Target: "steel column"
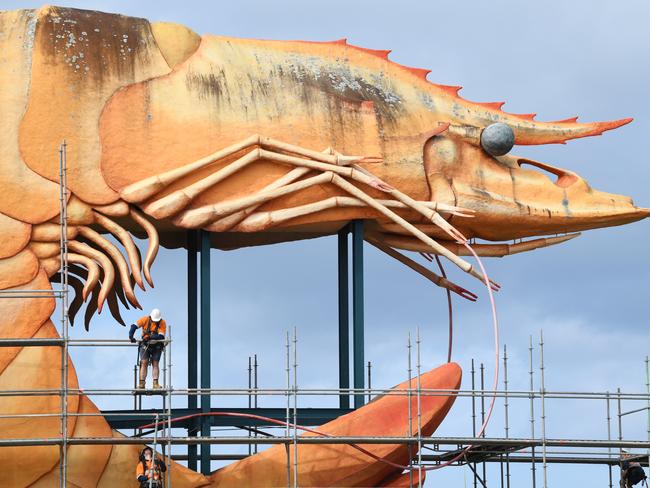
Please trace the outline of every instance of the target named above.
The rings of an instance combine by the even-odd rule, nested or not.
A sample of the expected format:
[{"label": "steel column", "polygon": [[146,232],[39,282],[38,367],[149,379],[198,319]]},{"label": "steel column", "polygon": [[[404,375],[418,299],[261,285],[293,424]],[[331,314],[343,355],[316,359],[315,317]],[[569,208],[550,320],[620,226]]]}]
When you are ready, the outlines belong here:
[{"label": "steel column", "polygon": [[[338,331],[339,347],[339,389],[348,389],[350,384],[349,379],[350,358],[349,357],[349,297],[348,236],[349,230],[347,226],[339,231],[338,236],[338,321],[339,327]],[[339,398],[340,408],[349,408],[350,400],[348,394],[341,394]]]},{"label": "steel column", "polygon": [[[363,221],[357,220],[351,223],[352,231],[353,291],[353,348],[354,352],[353,363],[353,383],[355,389],[364,389],[364,291],[363,268],[363,242],[364,232]],[[358,408],[364,405],[364,395],[360,393],[354,396],[354,407]]]},{"label": "steel column", "polygon": [[[197,280],[198,276],[197,261],[198,236],[196,231],[190,230],[187,234],[187,322],[188,326],[187,345],[187,360],[188,378],[187,383],[188,389],[193,389],[198,387],[198,319],[197,315],[198,307],[198,299]],[[196,472],[197,469],[197,445],[191,443],[188,447],[188,467]],[[189,409],[197,409],[197,397],[193,395],[189,395],[187,405]],[[194,425],[188,431],[188,437],[192,437],[197,435],[198,431]]]},{"label": "steel column", "polygon": [[[201,374],[200,383],[201,387],[206,389],[211,388],[210,368],[211,364],[210,357],[210,322],[211,318],[210,303],[210,233],[205,231],[200,231],[200,249],[201,253],[200,266],[200,314],[201,332],[200,337],[201,345],[200,349],[201,359]],[[200,449],[201,467],[201,472],[206,475],[211,472],[210,465],[210,444],[202,444]],[[210,420],[206,417],[202,417],[201,422],[201,437],[210,437]],[[201,395],[201,410],[204,414],[210,412],[210,394]]]}]

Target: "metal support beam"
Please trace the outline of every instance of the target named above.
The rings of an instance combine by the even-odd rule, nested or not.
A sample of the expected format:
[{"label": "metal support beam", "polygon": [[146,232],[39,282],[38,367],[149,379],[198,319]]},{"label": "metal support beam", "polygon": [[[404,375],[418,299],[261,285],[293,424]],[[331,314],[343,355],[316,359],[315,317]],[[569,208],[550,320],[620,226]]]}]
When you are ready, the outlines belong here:
[{"label": "metal support beam", "polygon": [[[353,384],[355,389],[364,389],[364,291],[363,268],[363,244],[364,232],[363,221],[357,220],[351,223],[352,231],[353,291],[353,349],[354,353],[353,362]],[[358,408],[364,405],[364,394],[358,394],[354,396],[354,407]]]},{"label": "metal support beam", "polygon": [[[608,459],[596,456],[592,457],[581,457],[558,456],[554,457],[547,457],[547,463],[570,464],[579,464],[600,465],[617,466],[621,463],[619,459],[608,460]],[[235,461],[245,459],[248,455],[238,454],[216,454],[211,456],[211,459],[217,461]],[[531,463],[530,456],[522,456],[518,455],[511,458],[514,463]],[[438,455],[422,455],[422,461],[440,463]],[[181,455],[172,455],[172,459],[176,461],[183,461],[187,460],[187,456]],[[483,460],[482,462],[501,463],[501,460],[497,458]],[[648,466],[648,459],[643,460],[639,460],[642,466]],[[537,461],[541,462],[541,458]]]},{"label": "metal support beam", "polygon": [[[105,410],[101,412],[106,420],[113,429],[131,429],[146,425],[154,421],[156,414],[165,415],[166,411],[157,409],[147,410],[138,409],[136,410]],[[298,408],[296,414],[299,425],[316,426],[324,424],[351,412],[351,409],[328,408]],[[214,415],[205,417],[211,426],[226,427],[267,427],[276,428],[276,425],[264,420],[235,416]],[[225,407],[212,407],[211,413],[252,414],[281,421],[286,421],[286,409],[282,407],[255,407],[247,408]],[[173,408],[171,413],[172,419],[203,413],[201,409]],[[174,427],[183,428],[190,428],[193,423],[193,418],[172,423]],[[165,428],[162,421],[160,425],[161,430]]]},{"label": "metal support beam", "polygon": [[[187,445],[188,443],[229,445],[268,444],[285,444],[289,443],[335,445],[364,444],[408,445],[417,443],[416,438],[403,436],[372,437],[364,436],[338,436],[334,437],[312,436],[277,436],[259,437],[237,436],[187,437],[173,437],[157,436],[157,443],[170,443],[174,445]],[[511,443],[520,445],[519,450],[534,445],[541,446],[542,442],[538,439],[502,439],[431,437],[425,437],[421,441],[422,445],[439,446],[443,444],[459,446],[469,446]],[[547,439],[546,443],[547,447],[557,447],[566,448],[577,447],[646,449],[650,448],[650,443],[646,441],[616,441]],[[134,445],[153,444],[154,437],[114,437],[72,437],[67,440],[67,445]],[[49,438],[24,438],[0,439],[0,447],[39,446],[55,446],[62,445],[65,440],[58,436]]]},{"label": "metal support beam", "polygon": [[[187,362],[188,378],[187,383],[188,389],[198,388],[198,319],[197,315],[198,307],[198,296],[197,283],[198,277],[197,260],[198,238],[197,231],[191,230],[187,232],[187,322],[188,326],[187,347]],[[189,444],[187,453],[188,461],[188,468],[197,471],[197,445]],[[187,403],[188,410],[196,409],[198,404],[196,395],[189,395]],[[196,436],[198,433],[195,424],[188,429],[188,437]]]},{"label": "metal support beam", "polygon": [[[349,278],[348,255],[348,236],[349,230],[347,226],[339,231],[338,236],[338,321],[339,327],[338,331],[339,347],[339,389],[349,389],[350,362],[349,353]],[[350,402],[348,394],[341,394],[339,398],[340,408],[349,408]]]},{"label": "metal support beam", "polygon": [[[210,289],[210,233],[205,231],[200,231],[200,248],[201,252],[200,265],[200,314],[201,332],[200,337],[201,345],[200,349],[201,359],[201,375],[200,382],[201,388],[211,388],[210,368],[211,364],[210,351],[210,333],[211,321],[210,298],[211,294]],[[201,472],[206,475],[211,472],[210,465],[210,458],[211,450],[209,444],[202,444],[200,449],[201,467]],[[210,423],[208,417],[202,417],[201,422],[201,437],[210,437]],[[201,395],[201,410],[204,414],[210,412],[210,394]]]}]

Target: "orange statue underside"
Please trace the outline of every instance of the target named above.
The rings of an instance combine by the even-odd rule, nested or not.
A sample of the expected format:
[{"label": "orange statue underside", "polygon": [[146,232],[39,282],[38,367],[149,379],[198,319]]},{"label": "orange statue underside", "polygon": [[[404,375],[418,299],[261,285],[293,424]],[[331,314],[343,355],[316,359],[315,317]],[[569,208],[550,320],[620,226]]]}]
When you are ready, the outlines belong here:
[{"label": "orange statue underside", "polygon": [[[468,238],[482,239],[472,247],[479,256],[503,256],[563,242],[583,230],[629,223],[650,215],[649,209],[637,208],[629,198],[593,190],[583,178],[568,170],[510,155],[513,145],[562,143],[570,139],[596,135],[631,121],[581,123],[575,118],[551,122],[537,122],[532,114],[511,114],[501,110],[502,103],[473,103],[457,95],[460,88],[429,83],[427,72],[388,61],[388,51],[364,49],[344,42],[261,41],[198,35],[183,26],[109,14],[47,6],[38,10],[0,11],[0,107],[2,114],[0,149],[0,289],[50,289],[49,279],[59,270],[59,167],[56,155],[62,139],[68,142],[68,189],[69,261],[80,278],[71,281],[79,300],[100,311],[105,304],[119,321],[118,293],[137,306],[132,280],[144,290],[159,245],[183,246],[185,229],[212,230],[214,247],[229,249],[333,234],[353,219],[365,219],[368,241],[442,287],[464,296],[466,291],[396,251],[402,249],[440,255],[481,281],[482,275],[466,259]],[[400,470],[376,457],[406,465],[409,452],[399,445],[364,445],[375,457],[346,445],[300,445],[300,486],[400,486]],[[69,446],[68,455],[69,487],[130,486],[140,446]],[[173,464],[174,487],[286,485],[285,452],[281,445],[231,465],[207,477]],[[60,387],[60,349],[56,347],[0,348],[0,390]],[[407,397],[389,395],[320,428],[324,433],[342,435],[401,435],[407,427]],[[55,486],[58,482],[59,449],[55,446],[1,448],[0,471],[7,486]],[[53,298],[0,299],[0,338],[58,337],[50,318],[55,306]],[[41,417],[29,420],[0,418],[0,438],[58,437],[59,418]],[[58,396],[0,397],[2,414],[57,413],[61,409]],[[69,431],[74,437],[118,437],[101,416],[70,416]],[[423,399],[423,432],[431,434],[453,404],[453,395]],[[452,362],[422,376],[423,387],[453,389],[460,387],[460,369]],[[68,409],[73,413],[99,413],[85,396],[71,396]],[[147,235],[150,245],[142,262],[130,235]],[[123,246],[119,249],[102,236],[111,232]],[[72,365],[68,385],[79,387]],[[558,177],[553,181],[536,169],[542,169]],[[532,238],[512,245],[505,241]]]}]

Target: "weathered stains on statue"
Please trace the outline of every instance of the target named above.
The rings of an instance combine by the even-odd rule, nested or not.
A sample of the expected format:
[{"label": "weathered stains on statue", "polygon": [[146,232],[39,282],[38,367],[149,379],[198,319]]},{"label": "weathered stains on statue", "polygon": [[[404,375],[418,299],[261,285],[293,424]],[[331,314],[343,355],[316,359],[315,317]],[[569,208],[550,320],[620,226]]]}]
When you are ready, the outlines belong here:
[{"label": "weathered stains on statue", "polygon": [[[510,176],[511,184],[512,198],[514,203],[516,204],[520,211],[521,211],[523,206],[522,205],[519,201],[517,194],[517,190],[516,179],[513,168],[508,168],[508,171]],[[528,207],[529,211],[530,214],[530,207]]]},{"label": "weathered stains on statue", "polygon": [[199,100],[207,101],[213,99],[214,104],[221,105],[224,93],[228,94],[224,81],[226,76],[223,68],[214,72],[204,73],[188,70],[185,77],[186,83],[188,90],[195,92]]},{"label": "weathered stains on statue", "polygon": [[[337,110],[340,101],[348,105],[371,102],[377,116],[383,123],[393,123],[403,111],[401,96],[387,85],[389,80],[379,75],[373,75],[370,81],[353,71],[344,58],[335,63],[327,63],[325,59],[316,56],[308,57],[288,54],[278,62],[278,58],[269,59],[261,49],[251,53],[260,69],[248,71],[242,78],[236,78],[240,82],[245,81],[245,86],[232,83],[237,74],[237,66],[215,65],[210,73],[187,72],[186,79],[188,89],[197,91],[199,98],[203,100],[212,99],[219,105],[224,103],[241,105],[246,113],[257,105],[273,103],[273,99],[278,89],[289,89],[302,101],[307,111],[314,110],[313,105],[322,100],[322,93],[335,102],[329,104],[330,109]],[[252,106],[241,102],[241,95],[247,98]],[[236,86],[237,93],[230,94],[229,87]],[[227,41],[222,47],[232,47],[231,52],[236,49]]]},{"label": "weathered stains on statue", "polygon": [[60,7],[52,7],[49,15],[43,22],[39,22],[39,36],[50,42],[40,42],[39,46],[48,62],[57,65],[66,65],[69,69],[69,73],[78,75],[79,79],[84,80],[92,85],[102,84],[104,78],[115,76],[127,80],[134,80],[137,63],[148,64],[151,60],[151,54],[145,43],[141,41],[144,32],[149,32],[149,24],[145,19],[131,18],[118,15],[108,15],[92,11],[84,11]]},{"label": "weathered stains on statue", "polygon": [[[218,127],[225,125],[233,113],[251,125],[274,122],[290,125],[302,119],[304,124],[313,124],[315,129],[323,134],[323,142],[311,147],[334,145],[340,150],[359,152],[350,141],[353,130],[362,129],[364,134],[377,140],[377,150],[372,154],[390,154],[392,164],[409,163],[421,164],[421,150],[424,139],[417,140],[412,151],[396,151],[386,147],[386,141],[404,132],[397,127],[404,117],[409,117],[404,96],[385,73],[358,69],[350,59],[343,56],[333,61],[328,57],[273,50],[275,43],[265,42],[252,46],[235,40],[209,37],[199,54],[211,63],[190,63],[185,75],[185,86],[195,99],[210,106],[211,121]],[[341,141],[346,141],[351,147],[342,147]]]},{"label": "weathered stains on statue", "polygon": [[117,90],[135,82],[168,73],[170,68],[160,52],[146,20],[96,12],[44,6],[38,13],[38,18],[29,91],[29,104],[20,126],[20,147],[24,160],[32,170],[57,183],[59,171],[57,153],[59,143],[68,139],[68,184],[72,192],[91,205],[110,204],[118,199],[118,195],[104,183],[99,166],[101,150],[98,129],[98,120],[108,98]]},{"label": "weathered stains on statue", "polygon": [[562,205],[564,209],[566,217],[571,217],[572,215],[571,209],[569,207],[569,201],[566,189],[564,189],[564,197],[562,200]]}]

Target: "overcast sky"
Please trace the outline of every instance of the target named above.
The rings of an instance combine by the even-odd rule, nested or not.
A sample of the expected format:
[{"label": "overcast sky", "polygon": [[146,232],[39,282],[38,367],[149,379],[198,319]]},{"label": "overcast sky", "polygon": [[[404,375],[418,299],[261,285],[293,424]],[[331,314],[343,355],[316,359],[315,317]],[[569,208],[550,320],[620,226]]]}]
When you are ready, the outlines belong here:
[{"label": "overcast sky", "polygon": [[[571,141],[566,146],[522,147],[512,151],[581,173],[596,189],[632,196],[639,206],[650,206],[648,140],[650,132],[650,105],[647,92],[650,81],[650,3],[646,1],[547,0],[543,2],[499,1],[287,1],[239,0],[235,2],[105,1],[68,1],[66,5],[182,23],[200,33],[275,39],[331,40],[346,37],[353,45],[392,50],[391,59],[402,64],[431,69],[430,81],[463,85],[465,98],[482,101],[507,100],[505,110],[516,113],[537,112],[539,120],[554,120],[579,115],[585,121],[635,117],[634,123],[600,137]],[[510,350],[511,389],[527,389],[528,337],[544,330],[546,341],[546,389],[554,390],[604,391],[617,389],[640,392],[645,389],[644,358],[650,351],[648,326],[650,263],[648,252],[649,222],[590,232],[564,245],[488,262],[489,273],[504,287],[497,297],[502,339]],[[284,380],[284,330],[297,326],[300,386],[337,386],[336,239],[325,239],[230,252],[213,251],[212,386],[246,386],[247,356],[259,354],[261,387],[280,387]],[[406,333],[421,327],[423,368],[429,369],[445,361],[447,313],[444,294],[412,272],[366,246],[366,359],[373,362],[373,386],[389,386],[406,378]],[[186,385],[185,344],[184,252],[161,252],[154,269],[155,289],[139,296],[145,308],[160,307],[174,329],[174,386]],[[455,358],[465,370],[464,388],[469,386],[469,359],[485,362],[490,377],[493,369],[491,327],[485,292],[452,269],[452,276],[482,296],[477,304],[456,303]],[[604,402],[554,402],[547,406],[547,437],[601,438],[606,435]],[[122,386],[132,381],[132,369],[111,366],[132,363],[132,352],[72,351],[83,386]],[[550,465],[548,486],[607,486],[607,469],[602,467]],[[438,432],[441,436],[471,434],[468,403],[459,401]],[[467,468],[450,468],[430,475],[430,486],[462,486],[471,479]],[[512,404],[512,436],[528,436],[528,403]],[[91,337],[124,337],[126,331],[104,316],[94,320]],[[624,437],[641,440],[647,438],[644,413],[624,420]],[[514,486],[526,486],[530,481],[529,466],[514,467]],[[501,401],[488,435],[503,436]],[[94,398],[102,408],[129,408],[130,404]],[[35,7],[31,2],[2,0],[1,8]],[[496,487],[498,468],[493,466],[487,479]],[[138,319],[138,313],[125,312],[128,322]],[[74,336],[89,336],[77,325]]]}]

